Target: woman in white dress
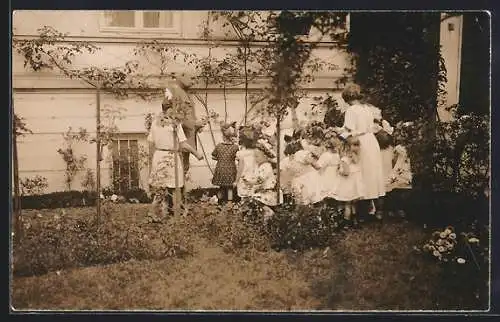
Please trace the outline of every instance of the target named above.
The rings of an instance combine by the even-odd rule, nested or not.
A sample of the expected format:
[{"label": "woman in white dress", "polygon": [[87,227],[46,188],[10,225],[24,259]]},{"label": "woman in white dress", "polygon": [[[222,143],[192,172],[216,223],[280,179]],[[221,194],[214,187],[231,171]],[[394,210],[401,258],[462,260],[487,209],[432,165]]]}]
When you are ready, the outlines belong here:
[{"label": "woman in white dress", "polygon": [[357,137],[360,143],[359,150],[359,167],[360,165],[364,186],[364,200],[370,200],[369,214],[373,215],[377,214],[377,218],[381,220],[381,214],[377,213],[374,201],[380,197],[384,196],[386,192],[382,156],[379,144],[373,132],[377,130],[374,125],[374,116],[372,108],[368,105],[360,102],[362,97],[359,85],[355,84],[351,84],[346,86],[341,96],[349,106],[345,111],[344,122],[344,127],[352,136]]},{"label": "woman in white dress", "polygon": [[[202,160],[204,155],[189,145],[181,124],[172,117],[174,104],[172,98],[166,98],[162,104],[162,112],[153,119],[147,140],[150,144],[151,158],[151,166],[149,180],[150,189],[153,196],[152,210],[153,216],[166,215],[161,208],[161,203],[166,203],[166,209],[167,214],[172,214],[173,206],[173,198],[176,187],[181,188],[181,198],[183,197],[184,179],[184,167],[181,152],[187,151],[194,155],[198,160]],[[175,166],[177,162],[177,171]],[[177,155],[177,161],[175,160]]]}]

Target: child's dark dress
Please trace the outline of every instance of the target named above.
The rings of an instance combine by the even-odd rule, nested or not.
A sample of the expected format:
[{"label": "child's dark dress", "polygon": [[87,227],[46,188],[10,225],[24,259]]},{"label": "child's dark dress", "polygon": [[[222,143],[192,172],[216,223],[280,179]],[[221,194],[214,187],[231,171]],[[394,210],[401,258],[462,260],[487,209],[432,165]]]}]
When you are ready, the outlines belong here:
[{"label": "child's dark dress", "polygon": [[212,184],[218,186],[232,186],[236,179],[237,169],[235,161],[237,153],[239,149],[237,145],[230,143],[223,143],[216,144],[215,150],[212,152],[212,156],[217,162],[212,181]]}]

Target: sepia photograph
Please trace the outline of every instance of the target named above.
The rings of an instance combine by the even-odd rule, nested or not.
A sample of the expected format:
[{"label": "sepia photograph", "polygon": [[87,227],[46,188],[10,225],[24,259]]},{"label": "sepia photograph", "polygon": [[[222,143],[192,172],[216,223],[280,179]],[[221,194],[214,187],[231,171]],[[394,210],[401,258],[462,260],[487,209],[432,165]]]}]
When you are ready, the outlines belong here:
[{"label": "sepia photograph", "polygon": [[489,312],[491,301],[490,128],[491,15],[488,11],[353,11],[65,10],[17,10],[12,13],[11,46],[11,136],[10,313],[46,311],[403,312]]}]

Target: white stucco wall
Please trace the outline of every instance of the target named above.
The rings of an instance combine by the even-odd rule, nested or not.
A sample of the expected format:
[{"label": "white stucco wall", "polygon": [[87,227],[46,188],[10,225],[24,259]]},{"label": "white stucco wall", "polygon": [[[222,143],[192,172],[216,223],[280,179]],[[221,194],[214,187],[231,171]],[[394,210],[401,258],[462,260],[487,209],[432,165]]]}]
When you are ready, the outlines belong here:
[{"label": "white stucco wall", "polygon": [[[80,81],[70,80],[50,72],[41,72],[35,73],[24,68],[22,57],[13,53],[13,98],[15,112],[24,117],[33,134],[22,138],[19,147],[20,178],[41,175],[49,180],[49,191],[65,190],[64,173],[65,164],[57,151],[64,144],[62,135],[70,126],[76,130],[80,127],[95,135],[95,118],[96,100],[95,91]],[[13,18],[14,37],[32,37],[41,26],[49,25],[60,31],[68,34],[68,41],[89,41],[102,48],[97,54],[79,56],[75,61],[75,66],[95,66],[108,67],[119,66],[131,59],[138,59],[132,54],[137,42],[149,38],[163,40],[184,50],[203,56],[208,54],[207,44],[198,38],[198,27],[208,12],[200,11],[177,12],[180,23],[179,32],[167,34],[148,33],[132,34],[101,32],[100,25],[101,11],[16,11]],[[161,99],[148,102],[138,99],[118,100],[104,94],[101,99],[101,107],[111,106],[123,108],[124,119],[116,121],[121,133],[133,133],[142,134],[141,144],[145,145],[144,120],[146,113],[159,110]],[[309,96],[316,96],[328,92],[339,95],[335,88],[334,81],[341,76],[348,61],[346,54],[342,50],[329,49],[326,45],[317,50],[314,55],[339,66],[337,71],[322,71],[316,75],[316,81],[307,85]],[[226,99],[229,121],[239,121],[243,119],[244,109],[244,90],[240,88],[227,88]],[[198,161],[191,157],[191,187],[210,187],[211,175],[205,161]],[[221,89],[211,88],[208,92],[208,107],[224,117],[224,96]],[[95,169],[95,144],[81,144],[76,147],[76,152],[88,156],[87,167]],[[207,127],[199,136],[212,168],[215,163],[209,158],[214,146]],[[221,47],[211,51],[214,57],[220,56],[226,51],[235,50],[234,42],[222,41]],[[195,72],[192,67],[181,64],[170,64],[168,70],[191,75]],[[109,162],[104,161],[101,166],[103,187],[110,184]],[[300,119],[305,119],[304,112],[310,109],[311,98],[306,98],[300,104],[298,113]],[[197,117],[201,117],[206,114],[205,108],[195,99]],[[290,117],[282,125],[284,135],[291,126]],[[73,189],[80,189],[81,175],[74,180]],[[145,189],[147,170],[142,170],[141,183]],[[192,90],[204,97],[205,93],[203,89],[195,86]],[[251,84],[251,90],[264,86],[261,81]],[[157,73],[158,67],[150,65],[151,69],[143,71],[147,73]],[[220,133],[214,124],[216,142],[220,142]],[[222,36],[223,32],[215,27],[215,34]]]}]

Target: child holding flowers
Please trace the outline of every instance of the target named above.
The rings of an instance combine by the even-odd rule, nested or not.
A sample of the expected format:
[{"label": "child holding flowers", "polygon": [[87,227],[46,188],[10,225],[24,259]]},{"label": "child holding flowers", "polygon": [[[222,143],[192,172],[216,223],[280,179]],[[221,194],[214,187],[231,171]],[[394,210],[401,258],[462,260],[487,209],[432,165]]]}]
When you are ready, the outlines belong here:
[{"label": "child holding flowers", "polygon": [[257,166],[255,175],[248,179],[248,183],[252,185],[254,193],[252,197],[266,206],[275,206],[283,202],[283,195],[281,189],[279,201],[277,200],[276,183],[277,183],[272,164],[274,161],[274,154],[272,150],[262,142],[258,142],[256,146],[255,155],[255,161]]},{"label": "child holding flowers", "polygon": [[318,184],[320,181],[320,175],[313,165],[317,162],[317,153],[320,151],[318,146],[314,145],[315,142],[309,137],[305,137],[300,142],[303,148],[303,149],[296,152],[293,156],[293,158],[296,163],[296,167],[298,176],[293,179],[291,186],[293,195],[297,204],[304,205],[313,204],[322,201],[321,188]]},{"label": "child holding flowers", "polygon": [[212,154],[212,159],[217,161],[217,162],[212,180],[212,184],[221,188],[218,194],[218,199],[221,201],[233,201],[233,185],[236,179],[237,168],[236,167],[236,155],[239,149],[237,145],[233,142],[236,135],[236,122],[231,123],[221,123],[221,129],[223,138],[223,142],[217,144]]}]

